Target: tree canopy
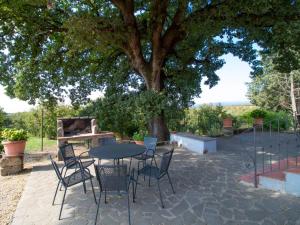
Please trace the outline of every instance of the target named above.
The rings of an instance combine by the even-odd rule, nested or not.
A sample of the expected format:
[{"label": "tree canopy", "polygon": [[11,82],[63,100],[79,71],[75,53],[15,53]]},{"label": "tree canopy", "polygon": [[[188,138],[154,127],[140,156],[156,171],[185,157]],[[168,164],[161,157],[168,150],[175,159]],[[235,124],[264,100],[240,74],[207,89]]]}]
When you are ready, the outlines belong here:
[{"label": "tree canopy", "polygon": [[81,104],[85,103],[88,95],[95,90],[103,90],[108,95],[114,94],[147,92],[145,106],[149,105],[156,96],[165,96],[158,105],[165,105],[161,107],[154,107],[149,124],[151,133],[162,138],[167,137],[167,129],[164,123],[164,107],[185,108],[191,104],[193,98],[201,94],[200,84],[202,80],[211,87],[217,84],[219,79],[215,72],[225,64],[219,57],[229,52],[247,62],[252,66],[254,74],[259,74],[261,67],[257,55],[258,48],[265,53],[280,49],[279,59],[287,59],[279,66],[287,70],[298,65],[293,56],[299,53],[299,31],[300,7],[295,0],[251,0],[247,1],[231,0],[90,0],[75,1],[69,0],[63,1],[47,0],[0,0],[0,50],[1,74],[0,81],[9,95],[33,103],[37,100],[52,103],[68,95],[74,103]]},{"label": "tree canopy", "polygon": [[248,96],[251,102],[255,105],[268,109],[276,111],[281,110],[287,111],[291,113],[295,110],[292,105],[292,99],[291,92],[293,92],[291,85],[291,82],[293,82],[293,86],[300,87],[300,70],[293,70],[288,73],[278,71],[274,62],[276,57],[269,56],[262,60],[264,69],[262,74],[258,76],[253,77],[252,81],[248,85]]}]

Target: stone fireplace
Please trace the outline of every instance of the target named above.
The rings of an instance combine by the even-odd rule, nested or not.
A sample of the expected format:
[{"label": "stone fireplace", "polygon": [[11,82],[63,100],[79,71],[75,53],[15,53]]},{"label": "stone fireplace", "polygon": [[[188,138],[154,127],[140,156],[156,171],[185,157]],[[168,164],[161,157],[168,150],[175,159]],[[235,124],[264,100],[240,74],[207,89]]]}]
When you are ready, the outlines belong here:
[{"label": "stone fireplace", "polygon": [[100,131],[97,124],[97,120],[93,117],[71,117],[69,118],[58,118],[57,121],[57,140],[58,148],[63,145],[67,143],[71,140],[91,140],[91,146],[93,147],[98,145],[99,143],[99,139],[104,138],[111,137],[115,136],[113,132],[105,131]]}]

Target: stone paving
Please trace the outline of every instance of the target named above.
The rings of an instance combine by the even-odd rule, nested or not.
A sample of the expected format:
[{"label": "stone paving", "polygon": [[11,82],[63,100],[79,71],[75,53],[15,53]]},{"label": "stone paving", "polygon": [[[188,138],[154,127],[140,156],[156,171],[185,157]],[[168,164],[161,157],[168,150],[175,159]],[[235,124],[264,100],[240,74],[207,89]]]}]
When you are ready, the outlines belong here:
[{"label": "stone paving", "polygon": [[[138,188],[136,203],[131,203],[132,224],[141,225],[184,225],[224,225],[300,225],[300,199],[293,196],[281,194],[267,190],[257,189],[239,183],[238,177],[247,171],[239,143],[233,138],[217,138],[218,151],[216,154],[204,155],[196,155],[187,150],[176,148],[170,169],[170,173],[176,192],[175,196],[172,192],[167,179],[161,183],[166,209],[161,209],[158,193],[155,185],[148,187],[147,182],[143,182]],[[55,225],[68,224],[89,225],[94,223],[96,208],[90,186],[88,184],[88,192],[84,195],[82,186],[78,185],[68,190],[61,221],[58,220],[59,209],[63,193],[61,191],[53,207],[51,203],[57,181],[51,166],[35,167],[28,181],[14,216],[13,225]],[[108,199],[108,204],[102,204],[100,210],[100,219],[97,223],[104,225],[127,224],[127,202],[126,197],[115,196]],[[93,183],[98,187],[95,178]],[[96,194],[100,191],[96,187]]]}]

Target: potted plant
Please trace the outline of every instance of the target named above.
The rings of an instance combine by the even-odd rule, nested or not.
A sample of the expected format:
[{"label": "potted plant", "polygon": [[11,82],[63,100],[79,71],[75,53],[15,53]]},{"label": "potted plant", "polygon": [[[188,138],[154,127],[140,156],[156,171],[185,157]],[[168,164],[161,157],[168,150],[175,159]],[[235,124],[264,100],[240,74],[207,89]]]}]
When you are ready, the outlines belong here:
[{"label": "potted plant", "polygon": [[233,126],[233,120],[232,115],[228,114],[225,114],[223,117],[223,128],[232,128]]},{"label": "potted plant", "polygon": [[254,117],[254,125],[258,125],[262,126],[263,125],[263,121],[266,115],[266,111],[265,111],[261,109],[257,109],[253,110],[250,114],[250,115],[253,119]]},{"label": "potted plant", "polygon": [[137,132],[134,132],[133,136],[133,140],[134,140],[136,144],[140,145],[144,145],[144,138],[146,134],[145,132],[141,131]]},{"label": "potted plant", "polygon": [[23,154],[25,149],[26,142],[28,138],[28,135],[26,131],[22,129],[18,130],[19,129],[5,129],[1,132],[1,136],[3,139],[2,144],[4,147],[4,151],[7,156],[18,156]]}]

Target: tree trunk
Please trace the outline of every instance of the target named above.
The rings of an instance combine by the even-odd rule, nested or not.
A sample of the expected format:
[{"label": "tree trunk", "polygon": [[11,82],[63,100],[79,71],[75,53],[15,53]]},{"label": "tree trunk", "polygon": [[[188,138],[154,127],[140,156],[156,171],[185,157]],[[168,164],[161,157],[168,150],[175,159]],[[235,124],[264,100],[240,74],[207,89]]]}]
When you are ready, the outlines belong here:
[{"label": "tree trunk", "polygon": [[296,117],[297,112],[296,101],[294,93],[294,83],[293,74],[291,74],[290,81],[290,90],[291,104],[294,117],[295,115]]},{"label": "tree trunk", "polygon": [[151,120],[149,123],[149,131],[151,135],[157,137],[159,141],[165,141],[169,139],[169,131],[167,127],[165,122],[163,112],[162,114],[151,119]]},{"label": "tree trunk", "polygon": [[[157,137],[159,141],[164,141],[169,140],[169,131],[166,124],[163,110],[161,113],[161,114],[153,118],[149,121],[148,127],[149,133],[153,136]],[[153,70],[156,72],[152,72],[151,77],[152,78],[151,82],[148,82],[151,84],[149,88],[148,86],[148,89],[158,92],[160,92],[164,89],[163,84],[163,80],[161,74],[162,76],[160,69],[158,70]]]}]

